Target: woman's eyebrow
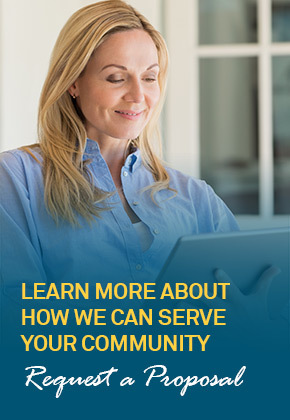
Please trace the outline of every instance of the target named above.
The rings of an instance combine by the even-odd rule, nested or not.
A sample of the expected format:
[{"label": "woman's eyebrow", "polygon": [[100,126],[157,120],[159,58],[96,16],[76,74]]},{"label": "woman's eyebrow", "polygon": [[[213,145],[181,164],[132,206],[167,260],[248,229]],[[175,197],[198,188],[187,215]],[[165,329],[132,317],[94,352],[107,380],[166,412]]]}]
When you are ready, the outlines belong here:
[{"label": "woman's eyebrow", "polygon": [[157,66],[158,67],[159,67],[158,63],[154,63],[156,64],[153,64],[146,69],[149,70]]},{"label": "woman's eyebrow", "polygon": [[[100,70],[102,71],[106,69],[107,68],[111,67],[115,67],[126,71],[127,69],[126,67],[121,65],[115,64],[109,64],[105,66]],[[159,67],[158,63],[155,63],[151,65],[145,70],[149,70],[157,66],[158,67]]]}]

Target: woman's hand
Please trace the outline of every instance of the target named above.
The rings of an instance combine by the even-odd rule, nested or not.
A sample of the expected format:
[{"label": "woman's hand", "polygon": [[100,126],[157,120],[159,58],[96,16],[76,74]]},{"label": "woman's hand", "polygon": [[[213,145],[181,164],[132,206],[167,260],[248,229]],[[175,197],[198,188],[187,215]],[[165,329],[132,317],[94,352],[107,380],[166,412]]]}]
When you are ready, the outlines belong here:
[{"label": "woman's hand", "polygon": [[231,319],[233,323],[246,327],[252,327],[267,328],[273,324],[269,314],[268,303],[268,295],[271,284],[275,277],[280,274],[281,270],[277,267],[271,266],[263,272],[250,292],[249,294],[243,294],[234,282],[223,270],[219,269],[215,270],[214,275],[218,282],[227,283],[231,284],[227,288],[227,299],[224,300],[217,298],[213,301],[216,307],[223,307],[227,309],[228,315]]},{"label": "woman's hand", "polygon": [[[211,309],[225,309],[225,326],[212,326],[212,334],[217,333],[222,340],[226,340],[237,344],[246,340],[253,346],[257,345],[270,347],[277,344],[288,345],[289,323],[282,316],[282,306],[281,309],[281,315],[277,314],[277,318],[271,319],[268,306],[269,289],[276,276],[282,272],[279,268],[272,266],[263,272],[256,282],[254,286],[247,294],[243,293],[229,276],[221,269],[216,269],[213,274],[217,283],[227,283],[226,292],[226,300],[218,296],[213,299],[207,299],[203,297],[197,301],[190,299],[186,299],[186,306],[190,308],[194,307],[198,307],[208,311]],[[179,306],[184,306],[185,302]]]}]

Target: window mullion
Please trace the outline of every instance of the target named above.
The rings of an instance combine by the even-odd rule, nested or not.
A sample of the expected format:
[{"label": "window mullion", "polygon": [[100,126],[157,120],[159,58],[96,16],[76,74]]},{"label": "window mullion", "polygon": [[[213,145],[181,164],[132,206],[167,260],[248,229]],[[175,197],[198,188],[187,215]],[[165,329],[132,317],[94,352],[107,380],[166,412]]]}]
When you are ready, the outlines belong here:
[{"label": "window mullion", "polygon": [[192,86],[193,92],[193,121],[193,144],[194,152],[193,156],[195,171],[194,175],[199,178],[201,177],[200,168],[200,140],[201,142],[200,135],[200,85],[199,66],[199,62],[200,58],[198,54],[199,38],[199,19],[198,0],[194,0],[192,12],[193,12],[193,60],[192,64],[193,74],[193,82]]},{"label": "window mullion", "polygon": [[[166,30],[166,37],[170,55],[170,73],[166,109],[166,118],[167,122],[166,127],[167,140],[165,150],[167,160],[177,168],[193,176],[199,176],[199,132],[198,127],[199,123],[198,116],[198,71],[197,60],[192,60],[192,51],[196,48],[193,44],[193,40],[197,32],[195,26],[192,21],[193,17],[197,15],[197,4],[196,0],[182,0],[182,8],[177,0],[166,0],[165,16]],[[171,30],[177,27],[178,31]],[[188,93],[193,91],[193,95]]]},{"label": "window mullion", "polygon": [[260,184],[260,215],[265,219],[273,217],[274,199],[274,188],[273,135],[272,108],[272,67],[270,51],[271,37],[271,0],[258,0],[259,43],[260,46],[258,78],[259,82],[259,146],[260,162],[259,166]]}]

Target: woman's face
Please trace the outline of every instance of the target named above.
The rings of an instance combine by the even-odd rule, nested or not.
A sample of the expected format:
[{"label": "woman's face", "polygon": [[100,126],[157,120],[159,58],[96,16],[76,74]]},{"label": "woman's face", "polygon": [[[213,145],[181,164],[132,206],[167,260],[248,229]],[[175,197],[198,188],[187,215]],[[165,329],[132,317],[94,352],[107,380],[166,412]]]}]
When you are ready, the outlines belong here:
[{"label": "woman's face", "polygon": [[158,77],[159,70],[157,49],[151,37],[144,30],[131,30],[113,34],[99,46],[91,58],[82,74],[68,91],[77,97],[77,103],[85,118],[85,125],[88,137],[101,143],[113,139],[125,140],[137,138],[149,120],[160,96]]}]

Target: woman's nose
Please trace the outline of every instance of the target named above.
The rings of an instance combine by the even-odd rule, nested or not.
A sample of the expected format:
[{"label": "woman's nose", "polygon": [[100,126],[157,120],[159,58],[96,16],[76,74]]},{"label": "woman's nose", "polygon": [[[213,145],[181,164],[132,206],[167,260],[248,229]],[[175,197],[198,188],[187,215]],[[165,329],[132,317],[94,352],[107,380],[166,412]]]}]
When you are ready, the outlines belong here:
[{"label": "woman's nose", "polygon": [[124,99],[129,102],[131,102],[140,103],[144,101],[144,94],[142,85],[140,81],[134,80],[136,81],[131,81],[131,82],[128,86],[128,88],[126,94],[124,95]]}]

